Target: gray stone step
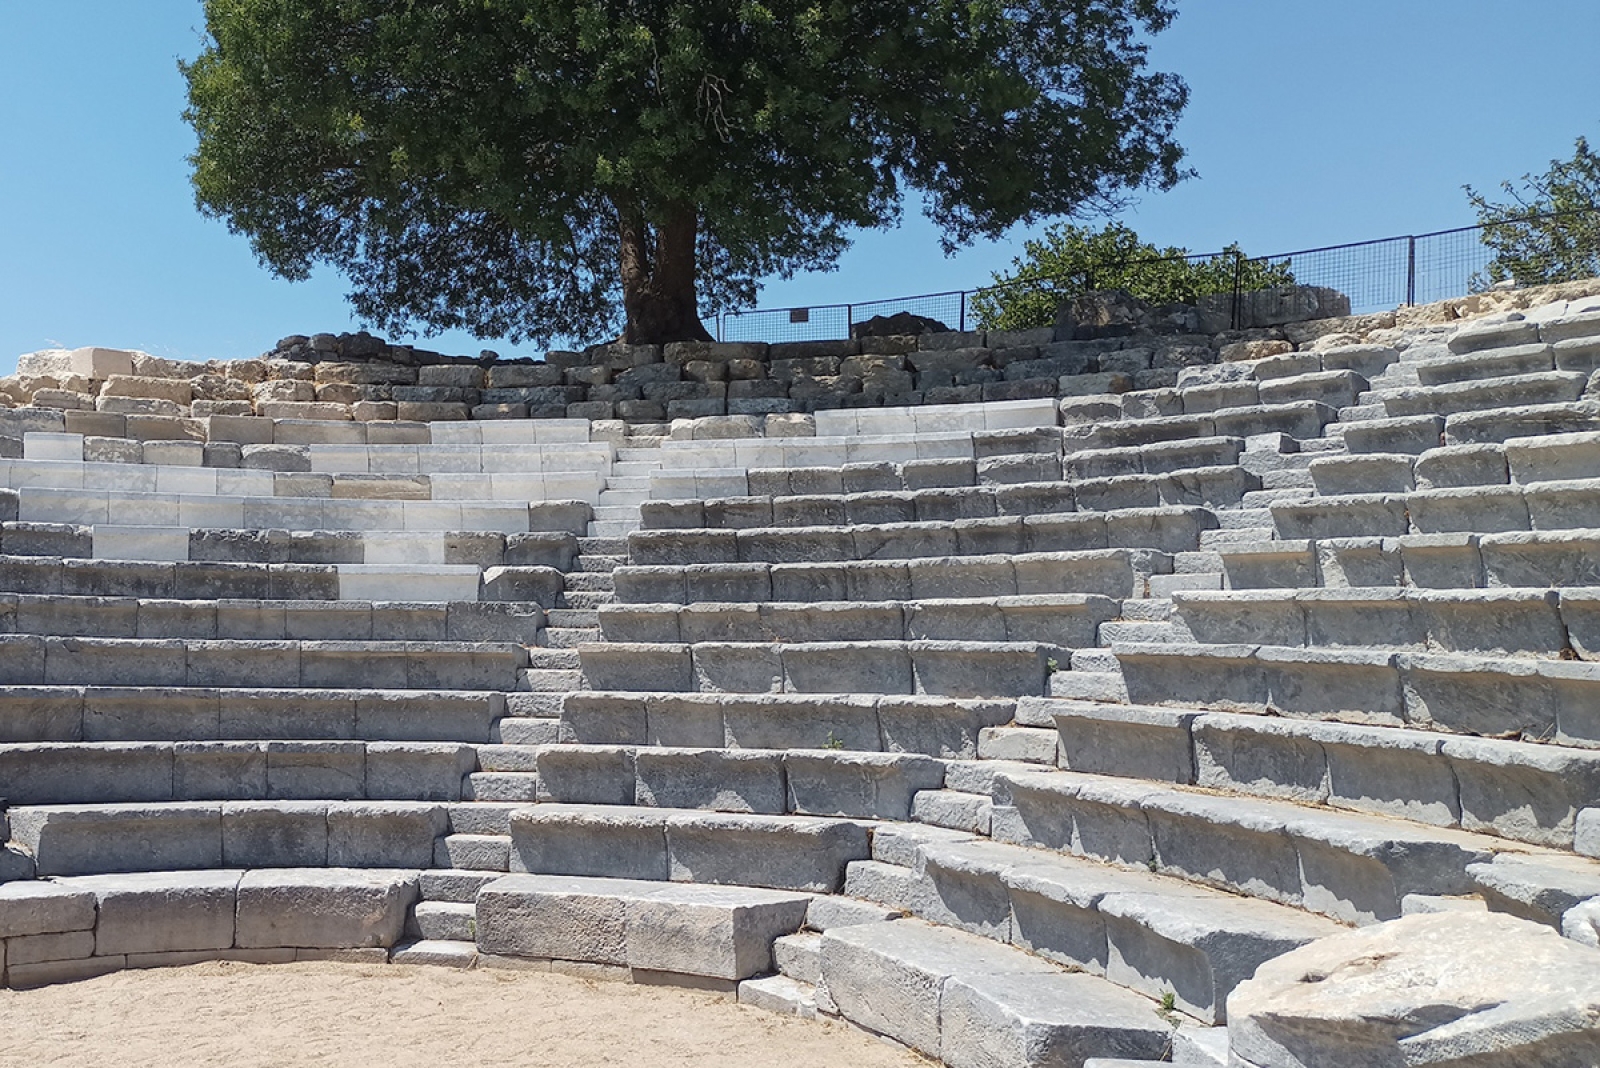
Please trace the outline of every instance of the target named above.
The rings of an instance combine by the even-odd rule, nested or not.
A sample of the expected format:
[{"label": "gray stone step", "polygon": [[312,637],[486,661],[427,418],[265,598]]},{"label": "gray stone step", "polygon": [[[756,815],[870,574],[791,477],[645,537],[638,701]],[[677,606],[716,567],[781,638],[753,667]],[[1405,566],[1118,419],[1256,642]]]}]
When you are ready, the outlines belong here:
[{"label": "gray stone step", "polygon": [[369,867],[415,869],[431,866],[435,840],[444,833],[448,817],[444,804],[353,801],[349,802],[203,802],[13,807],[9,812],[12,840],[32,853],[40,876],[267,867]]},{"label": "gray stone step", "polygon": [[712,885],[517,873],[484,886],[476,903],[477,941],[482,951],[504,957],[573,961],[629,969],[635,977],[684,976],[709,980],[731,994],[738,982],[773,970],[773,940],[802,926],[811,900],[810,894],[727,885]]},{"label": "gray stone step", "polygon": [[628,558],[624,555],[590,555],[578,557],[575,562],[574,571],[581,572],[604,573],[609,574],[617,567],[625,564]]},{"label": "gray stone step", "polygon": [[491,740],[497,743],[521,746],[539,746],[557,743],[559,733],[559,721],[551,719],[507,717],[498,722],[491,733]]},{"label": "gray stone step", "polygon": [[1065,971],[1026,952],[976,936],[911,919],[832,929],[822,939],[822,986],[817,993],[820,1008],[947,1064],[1029,1066],[1079,1064],[1092,1055],[1162,1056],[1171,1028],[1154,1013],[1152,1001],[1098,977]]},{"label": "gray stone step", "polygon": [[809,1019],[817,1017],[816,991],[811,985],[800,982],[782,974],[743,980],[738,984],[738,1003],[782,1015],[791,1015]]},{"label": "gray stone step", "polygon": [[536,645],[546,615],[537,603],[485,602],[417,603],[354,601],[257,601],[234,599],[170,600],[149,598],[0,593],[0,613],[7,617],[7,633],[76,637],[212,640],[267,640],[498,641]]},{"label": "gray stone step", "polygon": [[465,970],[475,967],[478,961],[478,952],[474,943],[469,940],[423,939],[396,945],[389,953],[390,962],[396,964],[453,968]]},{"label": "gray stone step", "polygon": [[469,943],[474,942],[474,930],[475,906],[471,903],[462,903],[424,900],[414,904],[407,931],[418,939],[441,940]]},{"label": "gray stone step", "polygon": [[564,594],[561,600],[564,607],[572,609],[594,609],[604,604],[613,603],[616,598],[614,593],[608,590],[604,591],[590,591],[574,590]]},{"label": "gray stone step", "polygon": [[529,650],[529,665],[531,669],[547,670],[551,669],[564,670],[578,670],[581,666],[577,651],[573,649],[554,647],[544,647]]},{"label": "gray stone step", "polygon": [[273,801],[450,801],[459,798],[461,777],[477,767],[474,748],[457,742],[278,741],[104,742],[0,744],[0,775],[10,804],[59,805],[189,801],[231,801],[269,804]]},{"label": "gray stone step", "polygon": [[738,642],[685,644],[665,643],[601,643],[581,647],[584,677],[589,687],[606,690],[759,693],[772,692],[781,678],[783,691],[801,693],[918,693],[954,697],[1009,697],[1043,694],[1048,660],[1067,656],[1055,646],[1023,642],[874,641],[793,643]]},{"label": "gray stone step", "polygon": [[157,687],[0,686],[0,742],[109,742],[295,739],[304,740],[348,740],[360,736],[373,741],[427,741],[476,743],[486,741],[494,723],[507,713],[507,696],[489,691],[399,690],[236,689]]},{"label": "gray stone step", "polygon": [[618,604],[600,610],[601,630],[608,640],[625,642],[776,641],[784,642],[906,640],[1033,641],[1071,648],[1096,644],[1097,627],[1117,617],[1117,601],[1104,597],[1064,594],[865,602],[844,601],[696,603],[689,606]]},{"label": "gray stone step", "polygon": [[511,643],[326,641],[207,641],[196,639],[99,639],[0,634],[0,685],[89,685],[94,686],[339,688],[354,685],[400,689],[506,690],[527,661],[527,648]]},{"label": "gray stone step", "polygon": [[552,609],[547,612],[547,626],[555,628],[563,629],[580,628],[598,627],[598,614],[592,609]]},{"label": "gray stone step", "polygon": [[583,676],[581,671],[561,669],[525,669],[518,672],[518,690],[542,693],[564,693],[584,688]]},{"label": "gray stone step", "polygon": [[622,566],[613,574],[619,603],[687,604],[699,601],[776,602],[863,601],[1078,594],[1123,598],[1142,595],[1150,577],[1172,572],[1172,558],[1168,553],[1123,549],[1088,549],[1017,553],[1012,542],[994,546],[971,543],[971,555],[931,555],[920,558],[785,564],[739,563],[644,565]]},{"label": "gray stone step", "polygon": [[626,555],[628,550],[626,538],[618,537],[604,537],[588,536],[578,538],[578,550],[580,556],[605,556]]},{"label": "gray stone step", "polygon": [[858,821],[805,816],[751,815],[609,805],[540,804],[511,815],[512,864],[531,873],[742,885],[811,892],[836,892],[843,884],[845,863],[868,857],[868,825]]},{"label": "gray stone step", "polygon": [[1026,700],[1019,702],[1018,722],[1055,727],[1060,733],[1062,766],[1078,772],[1199,786],[1228,793],[1277,798],[1494,835],[1514,841],[1562,849],[1580,847],[1581,813],[1600,799],[1600,752],[1545,744],[1445,735],[1430,731],[1242,715],[1176,708]]},{"label": "gray stone step", "polygon": [[571,572],[566,575],[566,590],[568,597],[575,592],[593,592],[600,591],[609,592],[613,590],[611,571],[603,572]]},{"label": "gray stone step", "polygon": [[503,873],[509,871],[510,835],[474,834],[458,833],[441,837],[436,842],[433,863],[435,867],[479,875],[486,873]]},{"label": "gray stone step", "polygon": [[909,818],[912,799],[919,791],[936,789],[944,783],[944,763],[931,757],[902,753],[862,753],[827,749],[791,750],[564,745],[544,748],[537,756],[541,801],[575,804],[613,804],[744,813],[833,816],[904,821]]},{"label": "gray stone step", "polygon": [[982,700],[903,695],[837,694],[728,694],[589,691],[567,695],[561,714],[561,737],[564,742],[619,745],[720,746],[777,750],[831,748],[847,751],[874,752],[886,750],[955,759],[976,757],[979,730],[1011,721],[1016,703],[1012,700]]},{"label": "gray stone step", "polygon": [[543,633],[543,644],[553,650],[573,650],[584,644],[595,642],[601,640],[601,632],[598,626],[588,627],[547,628]]},{"label": "gray stone step", "polygon": [[1244,644],[1237,645],[1129,644],[1114,647],[1132,703],[1169,704],[1393,726],[1421,727],[1443,733],[1525,738],[1587,748],[1600,747],[1600,729],[1591,713],[1600,690],[1600,662],[1526,659],[1366,648],[1305,648]]},{"label": "gray stone step", "polygon": [[1471,891],[1466,868],[1506,848],[1505,840],[1373,815],[1341,812],[1279,800],[1214,795],[1189,788],[1068,772],[1039,770],[996,775],[991,835],[997,840],[1076,854],[1095,860],[1134,866],[1320,913],[1345,922],[1367,923],[1401,916],[1401,901],[1408,893],[1453,895]]},{"label": "gray stone step", "polygon": [[1262,962],[1313,940],[1341,932],[1341,924],[1290,907],[1237,896],[1168,877],[961,835],[924,839],[916,828],[905,828],[875,851],[875,865],[892,865],[905,871],[896,889],[904,898],[883,903],[906,908],[921,918],[1018,947],[1065,966],[1078,968],[1156,998],[1172,992],[1177,1010],[1209,1024],[1224,1022],[1226,996]]},{"label": "gray stone step", "polygon": [[477,772],[468,776],[463,791],[463,799],[481,801],[537,801],[539,793],[539,778],[535,773],[500,771],[496,772]]}]

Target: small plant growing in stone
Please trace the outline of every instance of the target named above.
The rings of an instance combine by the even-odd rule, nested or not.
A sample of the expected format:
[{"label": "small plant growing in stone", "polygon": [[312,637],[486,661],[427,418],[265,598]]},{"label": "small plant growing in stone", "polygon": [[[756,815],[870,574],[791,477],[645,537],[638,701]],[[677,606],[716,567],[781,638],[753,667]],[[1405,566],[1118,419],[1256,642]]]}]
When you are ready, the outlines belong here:
[{"label": "small plant growing in stone", "polygon": [[1052,675],[1060,671],[1060,664],[1058,658],[1049,658],[1046,662],[1047,673]]},{"label": "small plant growing in stone", "polygon": [[842,750],[846,747],[844,740],[836,735],[834,731],[830,730],[826,741],[824,744],[824,748],[832,750]]}]

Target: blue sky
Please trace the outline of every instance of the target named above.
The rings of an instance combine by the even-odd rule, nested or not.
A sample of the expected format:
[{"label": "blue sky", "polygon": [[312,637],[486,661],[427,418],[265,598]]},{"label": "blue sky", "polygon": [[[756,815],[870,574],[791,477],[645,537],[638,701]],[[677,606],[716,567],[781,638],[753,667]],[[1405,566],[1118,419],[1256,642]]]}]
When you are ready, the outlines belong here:
[{"label": "blue sky", "polygon": [[[1200,177],[1167,194],[1150,194],[1122,218],[1149,240],[1209,252],[1236,239],[1255,255],[1471,224],[1473,218],[1460,186],[1490,187],[1568,155],[1577,134],[1600,138],[1600,12],[1594,0],[1342,0],[1337,4],[1304,0],[1186,0],[1176,24],[1156,41],[1154,64],[1185,76],[1193,97],[1179,134]],[[181,119],[183,84],[175,63],[198,52],[203,21],[200,0],[0,0],[0,374],[13,370],[17,354],[57,345],[130,347],[188,360],[256,355],[286,333],[355,329],[334,273],[292,286],[259,269],[245,241],[194,211],[186,163],[193,135]],[[834,272],[775,282],[761,295],[761,306],[800,306],[972,287],[1008,265],[1027,233],[943,257],[934,232],[910,206],[901,229],[864,234]],[[529,348],[451,333],[422,343],[448,352],[534,354]]]}]

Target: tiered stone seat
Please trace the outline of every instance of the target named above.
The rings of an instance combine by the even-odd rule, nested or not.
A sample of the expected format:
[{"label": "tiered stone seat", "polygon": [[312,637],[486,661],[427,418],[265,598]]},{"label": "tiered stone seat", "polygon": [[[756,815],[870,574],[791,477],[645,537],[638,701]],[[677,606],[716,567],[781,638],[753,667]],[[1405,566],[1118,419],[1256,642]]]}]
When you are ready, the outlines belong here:
[{"label": "tiered stone seat", "polygon": [[[43,961],[27,938],[77,943],[118,913],[104,902],[147,889],[152,909],[203,883],[217,931],[184,952],[284,951],[247,933],[246,887],[382,868],[404,901],[407,944],[394,929],[341,927],[340,944],[389,945],[395,960],[460,965],[566,961],[588,974],[676,981],[780,1011],[835,1015],[955,1065],[1079,1065],[1095,1057],[1226,1064],[1229,997],[1259,966],[1324,937],[1418,913],[1496,910],[1596,943],[1600,909],[1600,577],[1588,481],[1600,478],[1600,426],[1584,362],[1600,363],[1600,315],[1588,303],[1466,326],[1360,322],[1230,340],[1237,360],[1161,369],[1157,389],[976,405],[717,416],[631,433],[596,426],[606,480],[580,523],[464,521],[476,502],[498,500],[494,423],[392,442],[380,423],[305,444],[304,469],[273,474],[259,500],[322,503],[307,517],[256,531],[0,517],[0,552],[14,590],[0,598],[0,649],[16,683],[0,691],[0,779],[9,785],[0,900],[55,876],[57,918],[0,928],[19,985],[138,963],[147,946]],[[481,575],[474,594],[412,608],[372,568]],[[368,528],[331,505],[454,505],[462,521]],[[229,600],[198,583],[207,567],[268,597]],[[263,464],[301,464],[274,424]],[[133,544],[164,545],[170,559],[126,555]]]}]

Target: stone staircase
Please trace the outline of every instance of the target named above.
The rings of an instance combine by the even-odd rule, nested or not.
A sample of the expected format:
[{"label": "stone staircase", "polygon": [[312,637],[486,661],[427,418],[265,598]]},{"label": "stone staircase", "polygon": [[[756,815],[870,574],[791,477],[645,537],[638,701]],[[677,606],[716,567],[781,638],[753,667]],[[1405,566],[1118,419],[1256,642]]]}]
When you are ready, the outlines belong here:
[{"label": "stone staircase", "polygon": [[[71,435],[24,429],[0,499],[0,787],[7,799],[0,869],[0,965],[14,987],[202,957],[274,960],[338,952],[457,967],[549,966],[584,975],[692,985],[775,1011],[842,1018],[953,1066],[1229,1062],[1230,997],[1278,959],[1411,917],[1508,915],[1592,947],[1600,911],[1599,554],[1600,302],[1466,324],[1308,339],[1296,350],[1177,371],[1169,385],[1112,396],[736,417],[520,432],[546,486],[582,475],[589,497],[557,505],[486,468],[514,431],[448,429],[396,461],[388,441],[271,445],[231,480],[175,482],[162,449],[138,451],[154,490],[120,489]],[[234,494],[273,519],[265,528],[183,524]]]}]

